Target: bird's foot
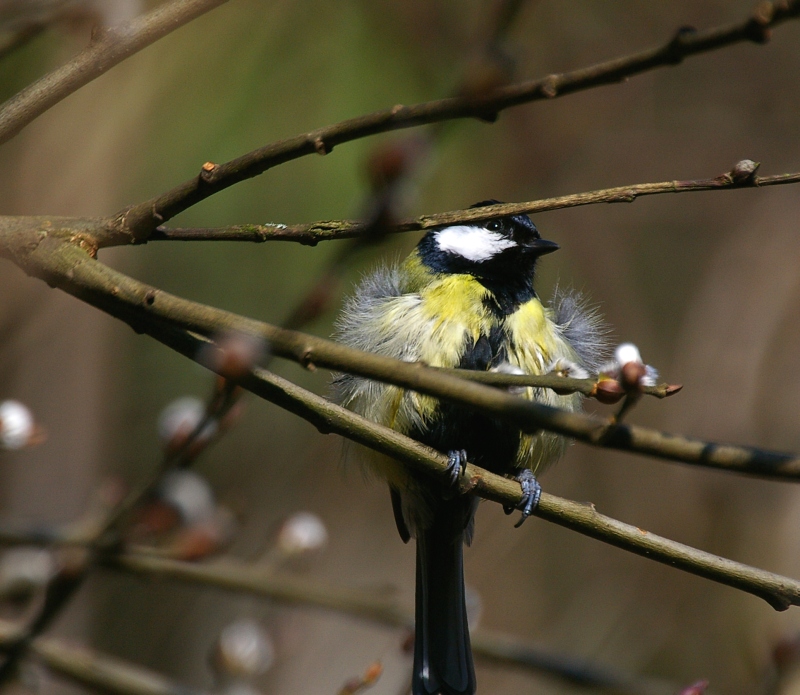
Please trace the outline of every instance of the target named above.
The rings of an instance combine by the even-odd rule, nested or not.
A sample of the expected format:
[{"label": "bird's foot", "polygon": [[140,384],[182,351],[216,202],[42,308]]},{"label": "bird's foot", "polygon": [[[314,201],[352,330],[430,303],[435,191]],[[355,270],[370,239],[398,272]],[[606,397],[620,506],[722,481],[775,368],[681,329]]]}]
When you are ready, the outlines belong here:
[{"label": "bird's foot", "polygon": [[519,504],[515,506],[504,506],[504,510],[506,514],[510,514],[517,510],[521,511],[521,519],[515,524],[515,528],[519,528],[538,506],[542,491],[541,486],[533,473],[530,469],[524,469],[514,478],[521,485],[523,496]]},{"label": "bird's foot", "polygon": [[456,488],[460,478],[464,475],[468,461],[466,450],[454,450],[449,452],[448,464],[446,470],[450,487]]}]

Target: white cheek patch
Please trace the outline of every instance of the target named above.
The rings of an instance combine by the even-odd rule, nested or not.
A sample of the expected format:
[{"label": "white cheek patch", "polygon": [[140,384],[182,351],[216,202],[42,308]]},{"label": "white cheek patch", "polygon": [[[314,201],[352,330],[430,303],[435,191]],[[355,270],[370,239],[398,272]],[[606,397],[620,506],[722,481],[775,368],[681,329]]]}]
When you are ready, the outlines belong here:
[{"label": "white cheek patch", "polygon": [[504,250],[516,246],[516,243],[497,232],[488,230],[482,227],[476,226],[457,225],[444,228],[436,233],[436,240],[438,247],[441,251],[452,253],[474,262],[482,262],[490,259]]}]

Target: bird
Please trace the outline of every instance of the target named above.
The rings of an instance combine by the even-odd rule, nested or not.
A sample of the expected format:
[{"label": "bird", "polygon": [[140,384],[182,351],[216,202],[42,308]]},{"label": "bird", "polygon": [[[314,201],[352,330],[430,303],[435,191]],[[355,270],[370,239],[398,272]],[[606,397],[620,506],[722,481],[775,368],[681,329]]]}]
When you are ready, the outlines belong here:
[{"label": "bird", "polygon": [[[607,330],[601,316],[578,292],[556,289],[548,307],[543,304],[533,287],[538,259],[558,249],[560,245],[542,238],[529,216],[521,214],[430,228],[404,262],[384,265],[365,276],[342,308],[333,338],[353,348],[427,366],[538,375],[553,371],[579,378],[598,372],[605,359]],[[512,425],[469,408],[359,376],[335,374],[331,387],[334,401],[372,421],[392,428],[449,456],[450,483],[440,484],[390,458],[367,452],[366,465],[389,483],[395,523],[403,542],[416,538],[416,579],[413,695],[473,695],[476,685],[467,618],[463,572],[463,546],[471,543],[478,497],[456,493],[454,484],[468,462],[519,481],[523,488],[522,521],[535,509],[541,490],[535,475],[562,456],[569,441],[550,432],[522,433]],[[521,397],[571,411],[581,408],[580,394],[559,395],[545,388],[517,389]],[[471,206],[475,208],[498,204],[488,199]]]}]

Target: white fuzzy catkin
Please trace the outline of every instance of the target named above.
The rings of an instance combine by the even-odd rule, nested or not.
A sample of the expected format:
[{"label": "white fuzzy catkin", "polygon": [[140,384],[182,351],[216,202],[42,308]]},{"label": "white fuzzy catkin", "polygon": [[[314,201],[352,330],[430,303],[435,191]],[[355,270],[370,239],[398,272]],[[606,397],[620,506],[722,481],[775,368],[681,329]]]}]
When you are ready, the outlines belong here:
[{"label": "white fuzzy catkin", "polygon": [[35,421],[30,411],[24,404],[14,400],[7,400],[0,403],[0,443],[4,448],[15,450],[22,449],[30,443],[35,431]]}]

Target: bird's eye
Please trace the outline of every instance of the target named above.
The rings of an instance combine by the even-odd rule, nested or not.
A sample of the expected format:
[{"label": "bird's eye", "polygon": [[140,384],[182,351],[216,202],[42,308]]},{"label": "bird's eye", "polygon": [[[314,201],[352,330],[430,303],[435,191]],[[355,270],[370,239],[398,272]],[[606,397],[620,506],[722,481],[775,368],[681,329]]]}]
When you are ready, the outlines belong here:
[{"label": "bird's eye", "polygon": [[501,223],[497,220],[492,220],[486,225],[486,229],[490,231],[501,231],[502,227]]}]

